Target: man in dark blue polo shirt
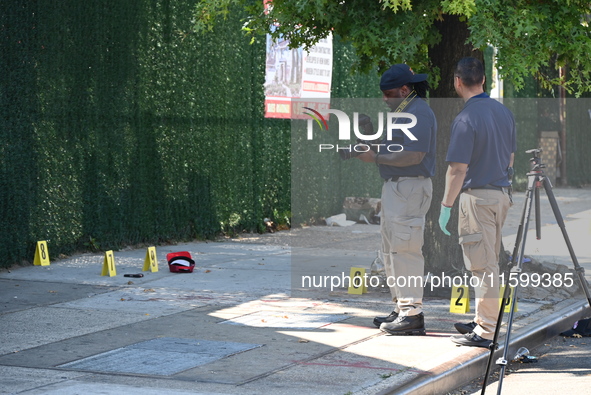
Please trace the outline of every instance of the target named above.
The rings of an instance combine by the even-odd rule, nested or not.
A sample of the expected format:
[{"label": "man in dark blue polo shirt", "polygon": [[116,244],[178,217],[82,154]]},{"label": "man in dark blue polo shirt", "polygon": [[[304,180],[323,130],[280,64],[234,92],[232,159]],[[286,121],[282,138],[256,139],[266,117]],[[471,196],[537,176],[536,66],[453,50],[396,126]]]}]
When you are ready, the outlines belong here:
[{"label": "man in dark blue polo shirt", "polygon": [[[394,311],[388,316],[374,318],[374,324],[382,330],[391,334],[425,334],[424,319],[422,310],[424,263],[422,251],[425,216],[430,206],[432,195],[431,177],[435,174],[435,148],[437,125],[433,112],[424,100],[428,87],[427,74],[415,74],[406,64],[397,64],[390,67],[381,77],[380,85],[384,100],[394,113],[413,114],[417,124],[409,129],[410,135],[399,129],[393,129],[391,139],[382,140],[377,153],[371,150],[358,156],[359,159],[376,164],[384,181],[381,200],[381,221],[382,249],[388,285],[393,299],[396,305]],[[413,122],[410,118],[400,115],[394,124]]]},{"label": "man in dark blue polo shirt", "polygon": [[479,279],[479,286],[475,287],[476,309],[474,321],[466,324],[458,323],[454,326],[462,335],[452,336],[451,340],[458,345],[488,347],[493,339],[499,307],[499,256],[502,236],[501,231],[511,202],[509,192],[510,183],[509,177],[516,148],[516,134],[513,114],[502,104],[492,99],[483,91],[484,77],[484,68],[481,62],[474,58],[464,58],[458,63],[454,75],[454,85],[458,95],[464,99],[465,105],[452,124],[451,137],[446,159],[449,164],[446,176],[446,183],[439,221],[440,227],[445,234],[450,234],[446,228],[455,199],[460,194],[458,231],[466,268]]}]

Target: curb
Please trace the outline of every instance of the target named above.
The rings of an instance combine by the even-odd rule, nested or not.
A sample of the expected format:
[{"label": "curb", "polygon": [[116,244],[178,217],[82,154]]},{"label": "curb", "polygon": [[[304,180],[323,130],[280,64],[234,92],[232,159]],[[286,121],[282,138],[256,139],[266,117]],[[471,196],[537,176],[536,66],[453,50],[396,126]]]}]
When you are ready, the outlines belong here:
[{"label": "curb", "polygon": [[[382,390],[376,395],[429,395],[444,394],[470,382],[475,379],[484,375],[490,353],[477,350],[460,357],[449,361],[431,370],[431,374],[419,377],[401,387],[390,387]],[[533,348],[554,337],[565,330],[571,328],[573,323],[579,319],[591,314],[591,309],[585,299],[552,314],[548,317],[528,327],[523,328],[511,334],[510,348],[526,347]],[[499,348],[495,353],[495,359],[502,356],[505,341],[501,338]]]}]

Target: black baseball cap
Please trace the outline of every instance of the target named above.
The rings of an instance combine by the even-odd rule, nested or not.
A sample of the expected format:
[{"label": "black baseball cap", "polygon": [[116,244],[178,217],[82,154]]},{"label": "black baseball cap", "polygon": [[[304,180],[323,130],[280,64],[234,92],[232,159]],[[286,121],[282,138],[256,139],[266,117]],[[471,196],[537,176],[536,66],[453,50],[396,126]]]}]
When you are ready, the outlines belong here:
[{"label": "black baseball cap", "polygon": [[382,75],[380,82],[380,89],[383,91],[401,87],[407,84],[421,82],[427,79],[427,74],[415,74],[409,66],[405,64],[394,64]]}]

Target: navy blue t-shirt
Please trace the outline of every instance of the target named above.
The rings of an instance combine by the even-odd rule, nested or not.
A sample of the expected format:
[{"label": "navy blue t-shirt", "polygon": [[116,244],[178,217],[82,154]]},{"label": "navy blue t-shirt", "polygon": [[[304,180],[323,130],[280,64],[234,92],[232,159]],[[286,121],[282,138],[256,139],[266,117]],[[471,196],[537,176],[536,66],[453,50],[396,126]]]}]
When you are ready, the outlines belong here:
[{"label": "navy blue t-shirt", "polygon": [[489,97],[485,92],[469,99],[465,104],[463,109],[456,117],[451,127],[451,137],[446,158],[446,161],[468,164],[467,172],[462,189],[483,187],[488,184],[501,187],[510,185],[508,178],[508,169],[511,154],[516,151],[516,134],[514,117],[510,110],[499,102]]},{"label": "navy blue t-shirt", "polygon": [[[408,130],[418,139],[413,141],[401,129],[392,129],[392,140],[387,140],[387,136],[381,143],[385,145],[379,147],[379,154],[389,154],[387,146],[391,144],[400,144],[404,151],[425,152],[425,156],[420,164],[404,167],[399,167],[381,164],[379,166],[379,171],[382,178],[387,179],[394,177],[419,176],[432,177],[435,173],[435,165],[437,122],[434,113],[425,101],[417,97],[402,111],[408,113],[415,115],[417,119],[417,124]],[[397,119],[395,123],[410,123],[411,119],[402,117]],[[399,150],[399,147],[393,146],[390,148],[393,152]]]}]

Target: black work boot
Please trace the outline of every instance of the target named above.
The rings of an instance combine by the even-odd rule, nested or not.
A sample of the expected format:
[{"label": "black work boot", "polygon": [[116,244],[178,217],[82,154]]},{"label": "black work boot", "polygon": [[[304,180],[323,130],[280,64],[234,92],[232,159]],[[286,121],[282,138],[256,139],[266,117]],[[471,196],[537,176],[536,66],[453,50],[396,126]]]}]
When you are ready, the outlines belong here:
[{"label": "black work boot", "polygon": [[472,322],[466,324],[462,323],[455,323],[454,326],[457,331],[461,334],[464,334],[469,333],[473,331],[477,325],[476,323],[472,321]]},{"label": "black work boot", "polygon": [[388,323],[393,322],[397,317],[398,319],[398,313],[394,311],[393,311],[387,316],[379,316],[374,318],[373,322],[375,326],[379,328],[381,324],[385,322]]},{"label": "black work boot", "polygon": [[426,335],[424,324],[424,316],[421,312],[420,314],[412,316],[398,316],[393,322],[389,323],[386,322],[380,325],[380,330],[388,333],[394,335]]},{"label": "black work boot", "polygon": [[492,340],[485,339],[473,332],[471,332],[461,335],[455,335],[450,338],[452,342],[459,346],[468,346],[477,347],[488,348],[492,345]]}]

